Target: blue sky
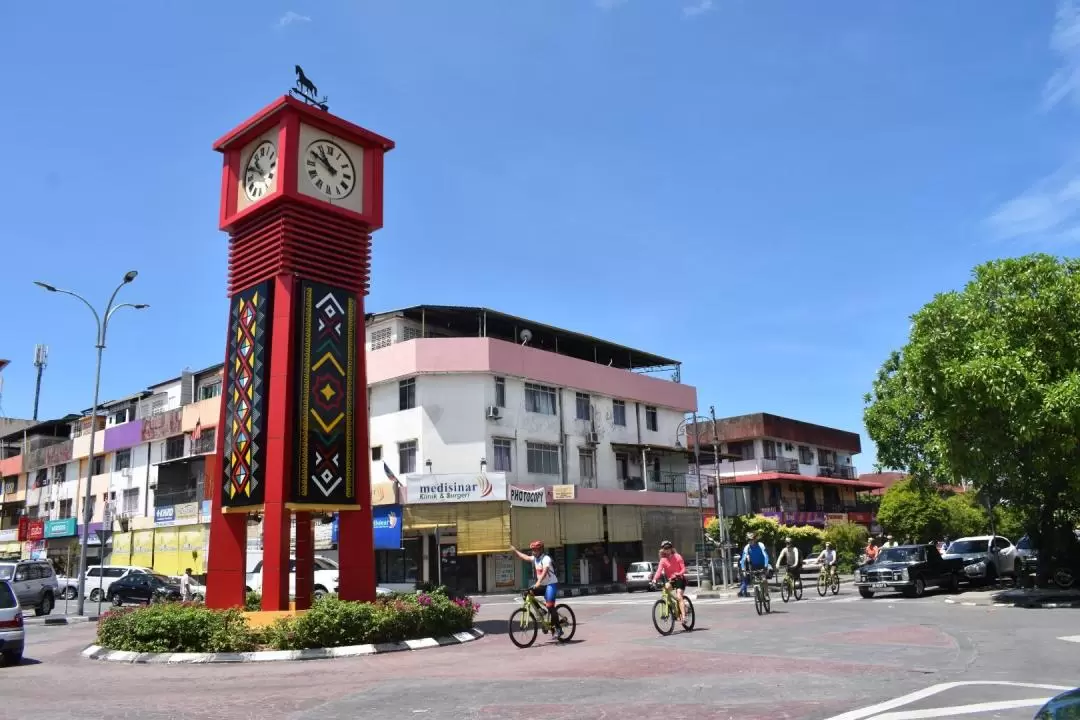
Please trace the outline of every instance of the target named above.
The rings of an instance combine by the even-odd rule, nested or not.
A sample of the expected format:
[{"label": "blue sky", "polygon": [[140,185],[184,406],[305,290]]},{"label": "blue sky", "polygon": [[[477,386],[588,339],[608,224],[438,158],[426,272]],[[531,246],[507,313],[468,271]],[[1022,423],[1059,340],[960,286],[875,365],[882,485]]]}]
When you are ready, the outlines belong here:
[{"label": "blue sky", "polygon": [[[50,345],[40,413],[49,417],[90,406],[93,374],[92,319],[73,299],[45,294],[30,283],[36,278],[79,291],[101,304],[126,270],[141,272],[122,299],[153,304],[147,312],[116,315],[105,360],[102,395],[108,399],[222,359],[226,237],[216,229],[220,164],[211,142],[291,86],[297,61],[329,96],[331,110],[399,143],[387,160],[386,225],[375,237],[371,310],[423,303],[484,305],[679,358],[705,412],[712,403],[720,416],[763,410],[862,432],[862,398],[880,362],[907,337],[908,317],[936,292],[960,286],[979,261],[1040,250],[1069,254],[1080,235],[1080,105],[1080,22],[1071,2],[760,2],[748,0],[536,0],[291,2],[68,3],[62,15],[43,2],[7,6],[0,44],[7,88],[0,128],[4,332],[0,355],[14,361],[4,373],[3,415],[26,417],[32,412],[34,343]],[[873,448],[865,436],[860,468],[873,464]]]}]

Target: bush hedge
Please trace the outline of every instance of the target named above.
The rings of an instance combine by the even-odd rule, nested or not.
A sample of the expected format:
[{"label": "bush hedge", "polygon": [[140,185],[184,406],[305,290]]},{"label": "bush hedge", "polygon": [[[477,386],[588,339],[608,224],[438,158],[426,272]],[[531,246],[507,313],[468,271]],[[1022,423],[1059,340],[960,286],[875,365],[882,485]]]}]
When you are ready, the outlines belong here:
[{"label": "bush hedge", "polygon": [[304,614],[279,619],[268,627],[259,629],[249,627],[240,609],[214,610],[188,603],[161,603],[139,608],[123,608],[106,614],[98,623],[97,644],[105,648],[138,652],[241,652],[262,649],[287,650],[394,642],[425,637],[444,636],[470,629],[479,606],[467,597],[452,597],[440,589],[432,592],[419,592],[382,597],[371,603],[352,602],[328,597],[317,602]]}]

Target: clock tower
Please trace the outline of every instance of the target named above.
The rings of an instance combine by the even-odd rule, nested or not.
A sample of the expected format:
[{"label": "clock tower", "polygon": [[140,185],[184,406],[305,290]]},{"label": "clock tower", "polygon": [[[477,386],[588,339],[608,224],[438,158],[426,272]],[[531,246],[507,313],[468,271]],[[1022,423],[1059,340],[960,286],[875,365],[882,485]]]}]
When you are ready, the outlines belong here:
[{"label": "clock tower", "polygon": [[[217,141],[213,147],[224,156],[219,227],[229,235],[228,272],[229,311],[221,415],[216,447],[218,475],[207,479],[214,488],[208,564],[207,605],[222,608],[244,605],[248,518],[262,515],[262,610],[289,609],[291,557],[295,557],[295,608],[310,608],[313,577],[312,513],[339,512],[339,596],[350,601],[375,599],[365,356],[364,301],[369,282],[371,233],[382,226],[383,155],[394,147],[394,142],[290,96],[282,96]],[[295,516],[295,550],[290,549],[290,530]]]}]

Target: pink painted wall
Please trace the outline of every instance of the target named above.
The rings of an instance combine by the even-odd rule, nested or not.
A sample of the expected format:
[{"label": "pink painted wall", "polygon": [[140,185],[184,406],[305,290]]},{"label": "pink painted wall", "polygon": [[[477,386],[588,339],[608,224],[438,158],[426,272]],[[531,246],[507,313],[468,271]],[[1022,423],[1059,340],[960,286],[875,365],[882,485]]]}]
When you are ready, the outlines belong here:
[{"label": "pink painted wall", "polygon": [[547,491],[547,501],[549,505],[566,504],[591,504],[643,506],[660,507],[687,507],[686,493],[682,493],[588,488],[576,487],[574,500],[553,500],[551,486],[543,486],[526,483],[509,483],[509,485],[527,490],[533,490],[546,487]]},{"label": "pink painted wall", "polygon": [[537,349],[489,338],[426,338],[399,343],[367,353],[368,383],[382,382],[419,373],[451,373],[486,372],[526,378],[531,381],[589,391],[601,395],[626,399],[688,412],[697,411],[696,388]]},{"label": "pink painted wall", "polygon": [[22,471],[22,467],[23,455],[18,455],[0,461],[0,476],[6,477],[19,475]]}]

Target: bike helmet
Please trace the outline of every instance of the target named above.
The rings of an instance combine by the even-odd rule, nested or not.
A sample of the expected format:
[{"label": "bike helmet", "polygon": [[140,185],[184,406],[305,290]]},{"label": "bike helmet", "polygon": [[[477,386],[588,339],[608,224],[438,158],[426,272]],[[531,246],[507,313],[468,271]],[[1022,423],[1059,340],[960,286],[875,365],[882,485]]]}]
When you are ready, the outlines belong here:
[{"label": "bike helmet", "polygon": [[792,538],[788,537],[786,538],[785,539],[785,544],[788,545],[792,544]]},{"label": "bike helmet", "polygon": [[663,540],[660,545],[660,549],[673,549],[673,543],[669,540]]},{"label": "bike helmet", "polygon": [[536,540],[530,543],[530,549],[534,551],[542,551],[545,547],[543,542],[539,540]]}]

